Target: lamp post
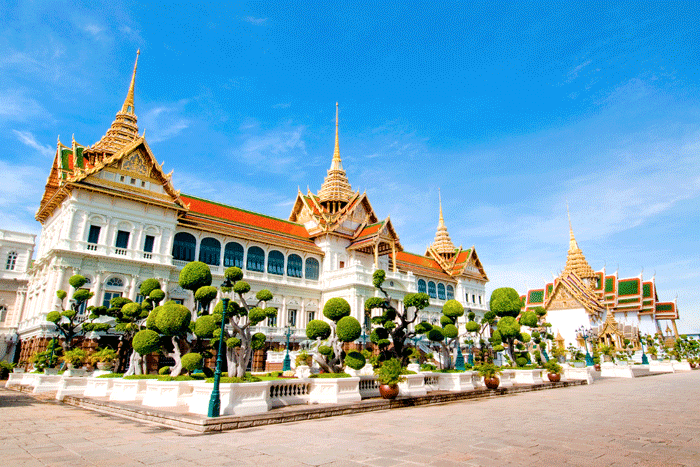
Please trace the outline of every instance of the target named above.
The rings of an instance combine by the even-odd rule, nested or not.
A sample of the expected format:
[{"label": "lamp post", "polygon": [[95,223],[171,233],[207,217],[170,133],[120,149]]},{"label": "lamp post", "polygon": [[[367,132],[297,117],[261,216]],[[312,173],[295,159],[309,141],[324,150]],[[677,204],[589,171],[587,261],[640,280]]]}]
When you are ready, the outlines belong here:
[{"label": "lamp post", "polygon": [[285,335],[286,335],[286,353],[283,362],[282,372],[291,370],[291,361],[289,351],[289,346],[290,338],[292,331],[291,325],[292,325],[291,321],[287,323]]},{"label": "lamp post", "polygon": [[463,355],[461,350],[461,346],[459,340],[459,336],[458,336],[455,341],[457,353],[455,363],[455,369],[459,371],[463,371],[467,368],[465,368],[465,363]]},{"label": "lamp post", "polygon": [[591,337],[591,333],[590,329],[587,329],[582,326],[577,329],[578,333],[584,341],[584,346],[586,350],[586,354],[585,359],[586,366],[593,366],[594,364],[593,360],[588,350],[588,341]]},{"label": "lamp post", "polygon": [[645,353],[644,344],[642,339],[641,336],[638,335],[638,339],[643,352],[642,357],[642,364],[644,365],[648,365],[649,363],[647,355]]},{"label": "lamp post", "polygon": [[219,388],[221,373],[221,369],[223,358],[223,348],[226,316],[230,299],[228,294],[233,285],[227,276],[221,286],[222,288],[222,301],[223,305],[221,326],[220,331],[215,374],[214,375],[214,383],[212,392],[209,403],[208,412],[208,417],[218,417],[220,414],[220,393]]}]

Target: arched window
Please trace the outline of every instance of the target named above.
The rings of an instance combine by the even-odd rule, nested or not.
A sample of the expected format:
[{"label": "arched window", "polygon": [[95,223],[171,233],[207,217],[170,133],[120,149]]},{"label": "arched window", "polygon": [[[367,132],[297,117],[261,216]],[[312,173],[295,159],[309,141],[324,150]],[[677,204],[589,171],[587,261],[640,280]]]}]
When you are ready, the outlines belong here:
[{"label": "arched window", "polygon": [[449,285],[447,285],[446,291],[447,299],[450,300],[454,299],[454,290],[453,286]]},{"label": "arched window", "polygon": [[446,299],[445,292],[445,288],[444,284],[440,283],[439,283],[437,287],[438,298],[442,300],[444,300]]},{"label": "arched window", "polygon": [[423,279],[419,279],[418,282],[418,292],[421,293],[427,293],[426,284],[426,283]]},{"label": "arched window", "polygon": [[124,282],[121,278],[117,277],[110,277],[105,283],[105,288],[108,289],[104,291],[103,297],[103,301],[102,305],[108,308],[111,306],[110,302],[112,298],[121,297],[123,292]]},{"label": "arched window", "polygon": [[274,250],[269,253],[268,258],[268,273],[278,275],[284,275],[284,256],[280,251]]},{"label": "arched window", "polygon": [[180,232],[175,235],[174,240],[172,254],[174,260],[187,261],[187,262],[194,261],[196,245],[196,240],[194,236],[186,232]]},{"label": "arched window", "polygon": [[430,298],[437,298],[436,289],[436,285],[434,282],[430,281],[428,283],[428,294]]},{"label": "arched window", "polygon": [[295,277],[300,278],[302,277],[302,271],[303,265],[302,258],[298,255],[292,254],[287,257],[287,275],[291,277]]},{"label": "arched window", "polygon": [[224,260],[224,267],[236,267],[243,268],[243,263],[244,251],[243,247],[239,244],[235,242],[230,242],[225,245]]},{"label": "arched window", "polygon": [[319,276],[319,262],[314,258],[307,258],[305,268],[305,278],[312,280],[318,280]]},{"label": "arched window", "polygon": [[7,307],[3,306],[0,306],[0,323],[3,323],[6,317],[7,311]]},{"label": "arched window", "polygon": [[124,286],[124,283],[122,279],[118,277],[111,277],[105,283],[106,287],[120,288]]},{"label": "arched window", "polygon": [[248,249],[247,256],[246,269],[253,271],[264,272],[265,262],[265,253],[260,247],[254,246]]},{"label": "arched window", "polygon": [[16,264],[17,254],[14,250],[8,254],[6,265],[6,270],[14,270]]},{"label": "arched window", "polygon": [[221,245],[219,241],[213,238],[209,237],[203,239],[200,244],[199,261],[203,262],[207,264],[212,265],[219,266],[220,264]]}]

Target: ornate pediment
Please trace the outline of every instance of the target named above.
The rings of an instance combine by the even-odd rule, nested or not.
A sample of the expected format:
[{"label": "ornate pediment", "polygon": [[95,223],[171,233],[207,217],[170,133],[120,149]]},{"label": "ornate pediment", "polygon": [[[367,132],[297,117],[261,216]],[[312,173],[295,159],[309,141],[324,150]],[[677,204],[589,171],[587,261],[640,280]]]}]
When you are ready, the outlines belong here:
[{"label": "ornate pediment", "polygon": [[142,150],[136,150],[122,159],[121,164],[121,169],[128,172],[132,172],[136,174],[140,175],[144,177],[149,177],[151,167],[147,162]]}]

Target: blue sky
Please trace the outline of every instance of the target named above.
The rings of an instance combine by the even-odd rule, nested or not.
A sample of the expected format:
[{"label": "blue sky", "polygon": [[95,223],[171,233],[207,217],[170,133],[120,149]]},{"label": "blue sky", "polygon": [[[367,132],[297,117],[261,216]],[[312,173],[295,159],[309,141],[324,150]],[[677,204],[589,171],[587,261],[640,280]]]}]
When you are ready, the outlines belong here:
[{"label": "blue sky", "polygon": [[174,183],[185,192],[286,219],[298,187],[318,191],[333,154],[335,102],[340,101],[340,149],[352,187],[367,192],[379,217],[391,216],[406,250],[422,253],[435,234],[439,188],[441,192],[447,226],[455,244],[475,245],[490,278],[488,289],[510,285],[521,291],[540,286],[563,268],[568,246],[567,199],[578,241],[593,269],[619,270],[620,276],[655,275],[661,301],[678,298],[682,330],[700,332],[700,258],[697,229],[700,207],[700,78],[697,63],[699,43],[698,2],[544,3],[532,4],[446,2],[288,3],[261,2],[198,6],[168,2],[0,2],[0,170],[5,176],[0,187],[0,228],[40,232],[34,217],[58,138],[69,145],[73,133],[80,144],[93,144],[105,133],[125,97],[137,47],[141,49],[135,99],[139,126],[166,171],[174,169]]}]

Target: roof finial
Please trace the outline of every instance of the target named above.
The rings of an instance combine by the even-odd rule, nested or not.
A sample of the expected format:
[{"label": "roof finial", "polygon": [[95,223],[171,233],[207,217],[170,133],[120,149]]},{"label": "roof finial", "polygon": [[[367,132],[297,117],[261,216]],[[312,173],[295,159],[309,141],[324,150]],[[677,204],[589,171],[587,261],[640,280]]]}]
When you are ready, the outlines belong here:
[{"label": "roof finial", "polygon": [[439,194],[439,224],[440,226],[444,226],[444,222],[442,206],[441,199],[441,192],[440,188],[438,188]]},{"label": "roof finial", "polygon": [[140,48],[137,51],[137,56],[135,62],[131,81],[128,93],[121,110],[121,112],[125,113],[134,114],[134,93],[135,79],[137,67],[138,60],[140,53]]},{"label": "roof finial", "polygon": [[339,131],[338,106],[338,102],[336,102],[336,123],[335,144],[334,153],[333,155],[331,169],[342,170],[342,164],[339,151]]}]

